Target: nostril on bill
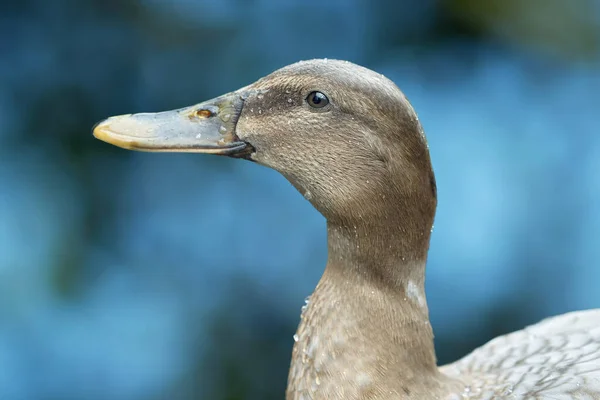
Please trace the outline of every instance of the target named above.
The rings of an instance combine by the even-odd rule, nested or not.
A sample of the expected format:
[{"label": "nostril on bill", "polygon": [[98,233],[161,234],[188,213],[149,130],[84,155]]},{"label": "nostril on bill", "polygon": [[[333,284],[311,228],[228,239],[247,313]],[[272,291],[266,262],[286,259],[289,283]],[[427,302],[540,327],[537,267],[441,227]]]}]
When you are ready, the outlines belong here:
[{"label": "nostril on bill", "polygon": [[198,109],[200,110],[196,110],[195,115],[199,118],[203,118],[203,119],[211,117],[213,114],[210,110],[204,109]]}]

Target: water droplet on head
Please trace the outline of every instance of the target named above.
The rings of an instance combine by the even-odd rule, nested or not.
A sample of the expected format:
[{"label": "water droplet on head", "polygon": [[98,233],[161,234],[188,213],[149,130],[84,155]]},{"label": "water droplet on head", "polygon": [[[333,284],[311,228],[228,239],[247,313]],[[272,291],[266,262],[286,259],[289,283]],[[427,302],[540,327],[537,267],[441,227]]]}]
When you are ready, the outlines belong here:
[{"label": "water droplet on head", "polygon": [[303,352],[305,356],[309,359],[313,360],[317,351],[319,344],[319,340],[318,336],[313,336],[308,339],[308,345],[304,348]]},{"label": "water droplet on head", "polygon": [[300,337],[296,334],[294,334],[293,337],[294,342],[298,342],[299,338]]},{"label": "water droplet on head", "polygon": [[224,126],[222,126],[219,128],[221,132],[226,132],[227,130],[228,129]]},{"label": "water droplet on head", "polygon": [[257,95],[258,99],[261,99],[265,96],[263,94],[259,94]]},{"label": "water droplet on head", "polygon": [[292,103],[294,101],[290,98],[286,101],[288,101],[288,103]]}]

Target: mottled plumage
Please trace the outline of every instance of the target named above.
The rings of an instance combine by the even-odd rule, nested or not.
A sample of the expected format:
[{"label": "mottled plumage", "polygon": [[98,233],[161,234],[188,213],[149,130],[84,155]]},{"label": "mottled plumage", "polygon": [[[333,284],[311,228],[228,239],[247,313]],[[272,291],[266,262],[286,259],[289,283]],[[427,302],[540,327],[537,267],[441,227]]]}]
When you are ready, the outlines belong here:
[{"label": "mottled plumage", "polygon": [[499,398],[508,399],[600,399],[600,310],[579,311],[547,319],[520,331],[496,338],[455,363],[441,367],[444,373],[461,379],[467,383],[465,390],[457,399],[471,399],[475,400]]}]

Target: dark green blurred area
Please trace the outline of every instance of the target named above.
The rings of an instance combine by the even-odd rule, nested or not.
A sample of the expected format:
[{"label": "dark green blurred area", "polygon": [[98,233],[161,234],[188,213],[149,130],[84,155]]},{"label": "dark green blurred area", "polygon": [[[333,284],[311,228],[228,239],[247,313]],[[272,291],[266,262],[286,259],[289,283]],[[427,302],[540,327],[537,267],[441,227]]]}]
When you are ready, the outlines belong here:
[{"label": "dark green blurred area", "polygon": [[[302,59],[321,57],[348,59],[386,74],[411,96],[429,134],[438,181],[452,174],[465,182],[465,193],[481,193],[483,209],[522,216],[482,231],[447,232],[453,210],[441,211],[435,225],[441,232],[434,241],[428,289],[439,361],[446,364],[495,336],[518,329],[545,316],[578,307],[599,307],[598,275],[578,267],[595,261],[597,241],[584,222],[600,221],[598,179],[592,173],[598,153],[597,91],[600,87],[600,3],[596,1],[520,0],[332,1],[112,1],[32,1],[0,2],[0,254],[0,399],[283,399],[292,342],[302,300],[316,284],[325,261],[324,221],[277,175],[241,161],[189,155],[141,155],[114,148],[91,138],[92,124],[110,115],[179,108],[243,86],[280,67]],[[494,142],[502,165],[526,165],[528,169],[479,177],[455,164],[446,151],[451,128],[466,134],[456,137],[456,146]],[[479,182],[521,175],[520,192],[496,207]],[[439,115],[446,106],[441,99],[455,99],[459,111],[462,97],[479,100],[469,117],[449,122]],[[478,244],[498,237],[511,238],[488,250]],[[570,111],[559,101],[562,96],[582,100]],[[446,189],[441,207],[461,201]],[[478,246],[491,262],[464,253]],[[465,217],[465,227],[478,219],[476,211]],[[520,108],[523,118],[504,112]],[[512,191],[513,186],[494,188],[500,193]],[[476,282],[486,277],[490,289]],[[489,89],[498,94],[492,100],[486,96]],[[550,131],[541,121],[548,116]]]}]

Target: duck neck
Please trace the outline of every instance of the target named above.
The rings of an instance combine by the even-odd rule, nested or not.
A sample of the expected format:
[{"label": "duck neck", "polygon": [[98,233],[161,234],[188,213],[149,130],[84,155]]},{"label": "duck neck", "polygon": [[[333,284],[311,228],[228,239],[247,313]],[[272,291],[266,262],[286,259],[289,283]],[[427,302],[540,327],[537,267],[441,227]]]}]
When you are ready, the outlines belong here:
[{"label": "duck neck", "polygon": [[[379,346],[380,355],[376,362],[385,364],[390,370],[403,371],[407,369],[435,370],[436,366],[433,339],[424,287],[427,248],[422,252],[408,252],[411,247],[399,239],[405,237],[400,227],[397,232],[392,232],[388,224],[382,229],[372,226],[358,226],[347,227],[328,224],[328,239],[329,255],[326,269],[316,290],[322,302],[339,302],[346,313],[343,317],[361,328],[340,333],[352,340],[365,345],[370,352]],[[340,316],[334,313],[319,317],[339,320]],[[430,230],[425,239],[428,243]]]},{"label": "duck neck", "polygon": [[[399,399],[408,395],[413,388],[422,387],[422,381],[438,374],[424,288],[425,256],[427,251],[408,253],[406,249],[412,247],[398,242],[404,236],[402,231],[391,232],[389,228],[381,229],[371,226],[342,226],[328,223],[328,237],[329,255],[326,269],[302,316],[295,343],[290,374],[290,387],[300,390],[320,389],[314,383],[329,380],[333,382],[358,382],[344,388],[347,399],[374,390],[397,388],[400,381],[406,393],[397,393]],[[429,230],[424,241],[429,241]]]}]

